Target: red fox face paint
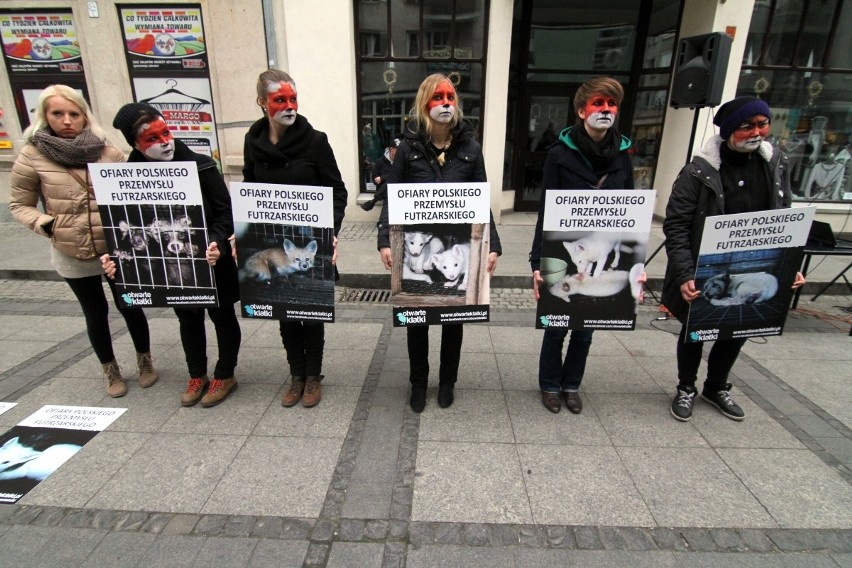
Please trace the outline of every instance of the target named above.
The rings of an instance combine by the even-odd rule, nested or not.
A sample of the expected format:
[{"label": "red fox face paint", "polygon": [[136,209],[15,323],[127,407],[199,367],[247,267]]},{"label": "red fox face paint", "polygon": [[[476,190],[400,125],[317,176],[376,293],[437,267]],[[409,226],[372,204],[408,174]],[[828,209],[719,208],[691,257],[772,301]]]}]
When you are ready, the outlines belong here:
[{"label": "red fox face paint", "polygon": [[448,123],[452,121],[455,115],[457,107],[456,96],[455,90],[449,81],[442,81],[436,88],[427,106],[431,119],[440,123]]},{"label": "red fox face paint", "polygon": [[298,107],[297,94],[292,84],[284,82],[277,83],[279,84],[270,83],[267,98],[267,103],[268,115],[271,119],[280,124],[286,126],[290,126],[295,123]]},{"label": "red fox face paint", "polygon": [[763,140],[768,136],[770,121],[768,117],[761,115],[757,115],[744,122],[735,129],[728,142],[729,147],[735,151],[744,152],[751,152],[757,149]]},{"label": "red fox face paint", "polygon": [[140,132],[137,136],[135,143],[135,148],[141,152],[149,159],[153,161],[171,161],[174,156],[175,145],[173,136],[164,120],[161,117],[149,123],[143,125]]},{"label": "red fox face paint", "polygon": [[604,130],[613,126],[618,110],[618,104],[615,99],[596,92],[589,99],[584,107],[579,113],[580,118],[584,120],[587,126],[592,129],[599,130]]}]

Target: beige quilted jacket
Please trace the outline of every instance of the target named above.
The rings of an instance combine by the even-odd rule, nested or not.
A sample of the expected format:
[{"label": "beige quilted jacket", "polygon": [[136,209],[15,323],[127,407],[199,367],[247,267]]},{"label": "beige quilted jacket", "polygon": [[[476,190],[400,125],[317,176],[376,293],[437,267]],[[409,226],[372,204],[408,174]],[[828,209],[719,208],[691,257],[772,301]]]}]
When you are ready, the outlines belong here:
[{"label": "beige quilted jacket", "polygon": [[[12,167],[10,185],[10,211],[16,219],[39,235],[48,236],[43,227],[54,219],[50,240],[55,248],[66,255],[82,260],[92,259],[107,252],[107,248],[98,207],[91,186],[87,191],[69,172],[67,168],[47,158],[34,145],[26,144]],[[121,150],[107,145],[98,162],[124,162],[125,158]],[[78,167],[75,172],[81,179],[88,181],[88,169]],[[43,204],[44,213],[37,208],[38,201]]]}]

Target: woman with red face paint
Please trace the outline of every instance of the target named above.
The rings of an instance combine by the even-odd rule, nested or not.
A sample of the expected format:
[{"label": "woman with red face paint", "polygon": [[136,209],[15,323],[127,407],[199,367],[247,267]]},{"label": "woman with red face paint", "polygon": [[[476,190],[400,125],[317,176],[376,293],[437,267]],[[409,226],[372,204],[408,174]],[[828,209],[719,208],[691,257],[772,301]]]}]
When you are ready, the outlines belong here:
[{"label": "woman with red face paint", "polygon": [[[791,191],[787,156],[764,141],[769,131],[771,112],[767,102],[755,97],[743,96],[723,104],[716,113],[713,123],[720,127],[720,135],[712,137],[681,171],[674,184],[667,208],[663,227],[668,260],[661,302],[684,324],[677,342],[678,386],[671,408],[672,417],[684,422],[691,418],[697,391],[695,386],[703,349],[703,342],[685,343],[685,325],[690,303],[701,294],[695,287],[694,278],[704,224],[707,217],[791,207]],[[743,420],[745,412],[731,399],[728,375],[746,339],[716,340],[708,356],[707,377],[703,385],[702,398],[718,408],[722,414],[734,420]],[[792,288],[800,287],[806,281],[798,272]]]},{"label": "woman with red face paint", "polygon": [[[470,125],[463,120],[456,91],[448,77],[440,74],[432,74],[421,83],[401,142],[397,149],[388,183],[486,182],[486,175],[481,146],[475,139]],[[422,412],[425,406],[429,372],[428,349],[428,326],[407,327],[407,344],[410,363],[410,380],[412,387],[410,406],[414,412]],[[459,324],[442,325],[438,402],[440,407],[447,408],[453,403],[463,337],[463,326]],[[381,212],[379,224],[378,248],[383,264],[388,271],[391,267],[391,256],[387,206]],[[502,250],[493,217],[490,224],[490,251],[487,261],[487,272],[493,273]]]},{"label": "woman with red face paint", "polygon": [[[578,117],[576,125],[562,130],[556,143],[550,149],[544,165],[543,186],[534,238],[529,256],[533,277],[534,298],[539,299],[543,281],[540,269],[545,197],[547,189],[634,189],[632,162],[627,152],[631,143],[614,128],[619,106],[625,94],[620,83],[611,77],[597,77],[580,86],[574,97],[574,110]],[[564,395],[566,407],[571,413],[579,414],[583,407],[579,392],[593,335],[593,330],[572,330],[564,360],[562,356],[563,345],[569,329],[548,327],[544,330],[539,363],[539,383],[543,405],[551,412],[558,413],[561,409],[560,393]]]},{"label": "woman with red face paint", "polygon": [[[114,354],[108,317],[108,304],[102,286],[103,273],[98,257],[107,250],[101,219],[88,175],[87,164],[95,162],[124,162],[123,153],[117,148],[106,144],[106,133],[95,121],[85,100],[76,90],[64,85],[53,85],[46,88],[39,97],[34,123],[22,134],[27,142],[12,168],[11,181],[10,210],[17,220],[39,235],[49,238],[51,242],[51,262],[58,273],[68,283],[83,309],[89,339],[103,370],[107,394],[113,398],[125,395],[127,388]],[[153,368],[147,319],[141,308],[122,309],[113,282],[108,281],[114,300],[127,325],[136,351],[140,386],[149,387],[157,381],[159,373]],[[43,214],[37,207],[39,200],[44,204]]]},{"label": "woman with red face paint", "polygon": [[[220,305],[206,310],[214,324],[217,340],[218,358],[211,381],[207,374],[207,351],[204,308],[173,308],[179,320],[181,340],[190,378],[181,399],[182,406],[191,406],[200,401],[202,406],[210,407],[220,403],[238,387],[234,376],[241,340],[241,332],[233,305],[239,298],[236,265],[232,258],[229,237],[233,232],[230,194],[213,158],[192,151],[181,141],[174,138],[160,111],[147,103],[130,103],[122,107],[115,116],[113,126],[121,131],[128,143],[134,148],[127,162],[158,162],[179,161],[196,162],[208,237],[208,247],[205,253],[208,263],[212,266]],[[115,262],[105,255],[102,259],[107,277],[114,278]]]},{"label": "woman with red face paint", "polygon": [[[332,187],[333,193],[334,227],[334,254],[332,262],[336,262],[337,238],[344,217],[347,200],[347,192],[326,134],[314,129],[303,115],[298,114],[298,101],[296,84],[288,74],[278,69],[270,69],[260,74],[257,83],[257,104],[261,107],[264,116],[252,125],[245,137],[243,177],[245,182]],[[286,352],[292,381],[282,397],[282,405],[290,408],[301,400],[304,407],[311,407],[319,403],[321,396],[322,367],[324,351],[324,323],[311,321],[281,321],[279,325],[281,338]]]}]

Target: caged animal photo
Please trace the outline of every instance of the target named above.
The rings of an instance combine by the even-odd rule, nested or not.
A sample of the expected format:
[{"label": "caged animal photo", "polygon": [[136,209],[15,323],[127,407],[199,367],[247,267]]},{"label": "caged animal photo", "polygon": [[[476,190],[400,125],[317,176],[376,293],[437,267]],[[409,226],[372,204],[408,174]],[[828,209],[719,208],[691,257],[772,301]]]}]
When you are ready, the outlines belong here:
[{"label": "caged animal photo", "polygon": [[238,256],[237,260],[242,302],[312,305],[333,305],[334,297],[335,268],[331,262],[333,251],[333,229],[304,226],[296,226],[261,223],[235,223]]},{"label": "caged animal photo", "polygon": [[137,205],[133,206],[108,206],[108,215],[102,215],[106,222],[104,227],[107,238],[111,245],[111,254],[117,265],[117,281],[129,285],[172,288],[210,288],[214,287],[212,272],[206,261],[207,235],[200,206],[170,206]]},{"label": "caged animal photo", "polygon": [[762,272],[739,274],[731,274],[726,272],[712,276],[705,281],[701,289],[703,297],[714,306],[731,306],[753,304],[764,302],[773,298],[778,290],[778,280],[774,275]]},{"label": "caged animal photo", "polygon": [[415,294],[450,295],[465,296],[472,270],[470,266],[471,248],[471,225],[434,224],[436,225],[419,225],[407,227],[402,231],[403,241],[403,258],[401,278],[401,287],[403,292]]}]

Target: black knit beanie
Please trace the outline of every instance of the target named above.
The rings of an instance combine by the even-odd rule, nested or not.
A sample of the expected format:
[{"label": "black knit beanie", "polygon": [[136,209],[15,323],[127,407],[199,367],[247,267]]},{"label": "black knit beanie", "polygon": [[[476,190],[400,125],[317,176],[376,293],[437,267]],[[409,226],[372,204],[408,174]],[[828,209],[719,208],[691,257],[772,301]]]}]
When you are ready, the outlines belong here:
[{"label": "black knit beanie", "polygon": [[763,100],[753,96],[742,96],[727,102],[720,107],[716,113],[713,122],[715,125],[720,127],[720,135],[724,140],[728,140],[735,130],[744,122],[750,118],[757,115],[763,115],[771,120],[771,111],[767,103]]},{"label": "black knit beanie", "polygon": [[158,109],[147,103],[138,102],[140,103],[129,103],[120,108],[112,123],[113,127],[121,131],[131,148],[135,145],[136,135],[134,131],[134,126],[144,112],[162,116],[162,114]]}]

